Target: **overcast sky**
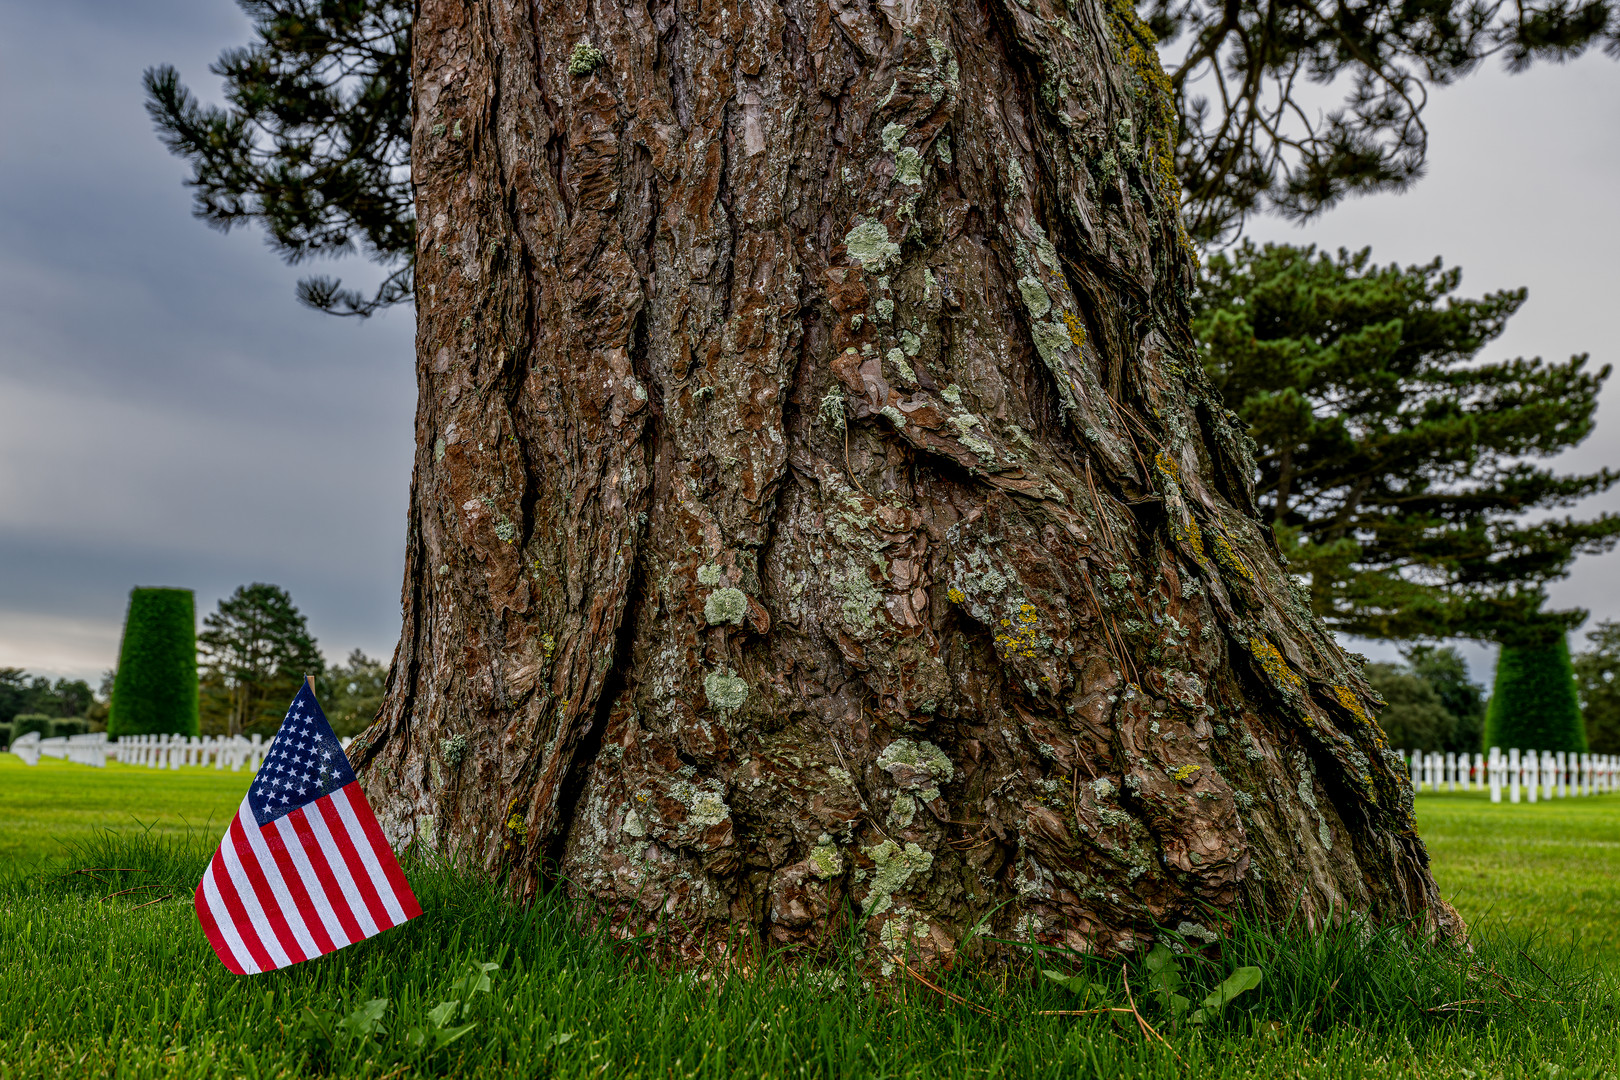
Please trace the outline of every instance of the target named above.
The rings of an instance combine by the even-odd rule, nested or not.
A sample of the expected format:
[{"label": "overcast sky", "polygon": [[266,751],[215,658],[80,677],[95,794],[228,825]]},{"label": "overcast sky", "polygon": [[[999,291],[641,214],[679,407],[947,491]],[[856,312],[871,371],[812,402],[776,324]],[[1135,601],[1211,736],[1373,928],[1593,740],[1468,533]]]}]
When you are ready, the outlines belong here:
[{"label": "overcast sky", "polygon": [[[241,583],[269,580],[290,590],[330,659],[357,648],[386,658],[396,641],[414,404],[411,312],[399,310],[366,322],[322,316],[298,306],[291,291],[300,271],[282,266],[252,230],[221,236],[191,218],[183,164],[162,150],[143,111],[139,77],[149,64],[174,63],[194,89],[213,99],[219,86],[206,68],[223,48],[247,41],[246,23],[230,0],[54,0],[47,4],[1,0],[0,95],[7,120],[0,146],[0,665],[92,678],[114,663],[129,587],[176,584],[196,589],[200,615]],[[1466,294],[1527,285],[1531,298],[1490,356],[1592,354],[1594,364],[1620,361],[1616,339],[1620,213],[1620,63],[1599,56],[1510,78],[1494,69],[1435,95],[1427,115],[1433,136],[1429,175],[1407,194],[1357,200],[1303,229],[1261,219],[1249,231],[1257,239],[1372,249],[1378,261],[1421,262],[1438,255],[1463,267]],[[1613,556],[1581,560],[1553,600],[1620,619],[1620,562]],[[1605,393],[1596,436],[1566,458],[1568,468],[1593,469],[1620,459],[1620,386]],[[1490,651],[1467,650],[1477,678],[1489,679]],[[352,277],[362,266],[350,259],[330,269]],[[1620,494],[1586,508],[1620,508]]]}]

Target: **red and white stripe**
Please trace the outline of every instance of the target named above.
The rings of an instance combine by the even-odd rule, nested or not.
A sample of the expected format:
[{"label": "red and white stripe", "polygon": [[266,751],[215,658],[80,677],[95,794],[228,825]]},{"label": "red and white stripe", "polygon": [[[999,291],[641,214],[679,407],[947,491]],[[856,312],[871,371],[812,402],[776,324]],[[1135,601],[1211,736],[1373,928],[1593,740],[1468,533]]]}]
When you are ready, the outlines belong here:
[{"label": "red and white stripe", "polygon": [[278,969],[319,956],[372,936],[421,914],[421,909],[358,784],[351,783],[260,828],[245,798],[194,895],[197,913],[208,940],[225,966],[236,974],[251,974]]}]

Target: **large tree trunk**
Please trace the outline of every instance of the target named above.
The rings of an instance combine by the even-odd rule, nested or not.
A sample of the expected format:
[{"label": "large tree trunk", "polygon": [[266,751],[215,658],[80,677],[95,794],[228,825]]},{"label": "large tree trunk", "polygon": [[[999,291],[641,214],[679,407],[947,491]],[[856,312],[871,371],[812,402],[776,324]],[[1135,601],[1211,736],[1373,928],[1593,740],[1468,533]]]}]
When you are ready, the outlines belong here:
[{"label": "large tree trunk", "polygon": [[415,26],[413,170],[419,199],[417,444],[400,642],[383,711],[356,752],[388,833],[509,874],[529,890],[555,869],[627,934],[655,930],[690,955],[731,942],[818,944],[854,920],[875,944],[946,960],[989,911],[994,933],[1107,951],[1235,905],[1320,919],[1354,911],[1452,929],[1412,827],[1412,790],[1373,721],[1359,670],[1312,618],[1254,507],[1246,441],[1205,380],[1187,326],[1193,259],[1181,230],[1169,160],[1173,122],[1152,40],[1125,0],[773,0],[595,3],[423,0]]}]

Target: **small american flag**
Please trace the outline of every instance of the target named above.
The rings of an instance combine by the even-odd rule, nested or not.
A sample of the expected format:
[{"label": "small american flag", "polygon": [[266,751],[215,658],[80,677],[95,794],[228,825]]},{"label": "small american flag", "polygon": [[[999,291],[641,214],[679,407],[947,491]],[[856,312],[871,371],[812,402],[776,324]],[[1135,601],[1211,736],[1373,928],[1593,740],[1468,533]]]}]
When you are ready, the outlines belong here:
[{"label": "small american flag", "polygon": [[422,912],[368,804],[348,760],[306,681],[293,701],[261,767],[195,893],[195,907],[204,932],[220,960],[235,974],[250,974],[278,969],[326,954],[400,924]]}]

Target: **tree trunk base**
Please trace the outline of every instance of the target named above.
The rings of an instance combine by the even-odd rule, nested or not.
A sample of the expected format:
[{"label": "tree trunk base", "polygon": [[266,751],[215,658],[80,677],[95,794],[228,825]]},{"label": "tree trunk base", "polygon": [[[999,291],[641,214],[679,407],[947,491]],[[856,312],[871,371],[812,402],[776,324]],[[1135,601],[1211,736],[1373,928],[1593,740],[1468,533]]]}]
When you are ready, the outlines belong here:
[{"label": "tree trunk base", "polygon": [[1163,926],[1198,939],[1238,906],[1276,918],[1410,920],[1446,934],[1460,926],[1431,881],[1404,771],[1372,721],[1360,672],[1310,614],[1254,509],[1243,437],[1204,379],[1186,324],[1192,264],[1168,164],[1175,127],[1150,37],[1127,5],[924,2],[866,7],[834,1],[608,9],[423,0],[415,31],[420,402],[402,637],[381,716],[354,751],[387,832],[539,889],[550,864],[623,935],[650,934],[695,961],[736,946],[827,949],[854,929],[875,955],[947,963],[978,935],[1106,954],[1132,950]]}]

